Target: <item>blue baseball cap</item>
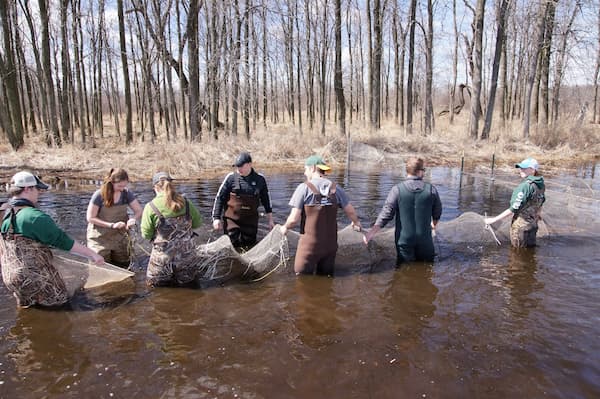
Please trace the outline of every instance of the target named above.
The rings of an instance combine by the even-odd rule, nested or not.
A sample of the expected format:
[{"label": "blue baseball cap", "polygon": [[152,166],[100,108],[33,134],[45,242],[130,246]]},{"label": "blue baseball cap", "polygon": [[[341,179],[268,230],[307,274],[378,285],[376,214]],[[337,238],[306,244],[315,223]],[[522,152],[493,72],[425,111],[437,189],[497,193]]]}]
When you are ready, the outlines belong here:
[{"label": "blue baseball cap", "polygon": [[533,158],[530,157],[523,160],[522,162],[515,164],[515,168],[525,169],[530,168],[537,170],[539,169],[539,165],[537,161]]}]

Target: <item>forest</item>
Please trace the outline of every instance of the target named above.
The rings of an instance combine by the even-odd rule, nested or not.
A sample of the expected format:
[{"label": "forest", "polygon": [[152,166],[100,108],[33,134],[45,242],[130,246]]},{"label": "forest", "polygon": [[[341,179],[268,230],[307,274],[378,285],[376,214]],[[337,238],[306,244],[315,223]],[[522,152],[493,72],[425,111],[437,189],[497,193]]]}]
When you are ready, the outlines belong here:
[{"label": "forest", "polygon": [[233,136],[251,137],[256,128],[287,124],[301,135],[306,131],[346,136],[349,124],[358,124],[376,132],[384,122],[398,126],[405,135],[434,135],[437,121],[444,117],[451,125],[458,114],[468,115],[468,130],[471,140],[487,140],[493,128],[511,122],[526,139],[532,130],[547,132],[565,122],[575,125],[600,123],[598,92],[600,65],[600,6],[597,0],[79,0],[1,0],[0,5],[1,34],[0,59],[0,121],[1,137],[16,151],[32,138],[42,139],[50,148],[73,142],[93,147],[97,139],[109,135],[128,146],[140,139],[153,143],[157,140],[198,142],[206,136],[218,140]]}]

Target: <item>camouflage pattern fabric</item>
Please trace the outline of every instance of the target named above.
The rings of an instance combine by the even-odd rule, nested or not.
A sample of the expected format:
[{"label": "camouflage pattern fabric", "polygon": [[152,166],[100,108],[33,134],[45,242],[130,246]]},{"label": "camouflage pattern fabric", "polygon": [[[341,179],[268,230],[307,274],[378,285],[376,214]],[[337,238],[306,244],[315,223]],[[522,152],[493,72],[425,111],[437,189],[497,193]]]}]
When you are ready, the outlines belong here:
[{"label": "camouflage pattern fabric", "polygon": [[147,283],[151,286],[156,286],[173,284],[180,285],[186,284],[194,281],[197,270],[197,264],[195,254],[195,245],[192,239],[192,222],[189,216],[181,215],[181,216],[170,218],[160,217],[156,230],[156,235],[149,261],[147,271]]},{"label": "camouflage pattern fabric", "polygon": [[15,297],[19,306],[26,307],[35,305],[56,306],[66,303],[69,299],[67,289],[63,280],[58,272],[52,264],[53,255],[48,247],[31,239],[18,235],[7,235],[0,239],[0,263],[2,267],[2,277],[5,284]]}]

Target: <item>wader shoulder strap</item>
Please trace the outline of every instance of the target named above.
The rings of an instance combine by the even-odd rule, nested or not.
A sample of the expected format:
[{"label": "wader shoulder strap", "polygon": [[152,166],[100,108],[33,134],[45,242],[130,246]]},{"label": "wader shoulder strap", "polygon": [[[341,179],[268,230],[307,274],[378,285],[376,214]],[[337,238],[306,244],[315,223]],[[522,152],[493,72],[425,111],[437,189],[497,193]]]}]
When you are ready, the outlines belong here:
[{"label": "wader shoulder strap", "polygon": [[238,195],[241,189],[241,185],[240,180],[241,176],[239,173],[235,173],[234,176],[234,180],[233,191]]},{"label": "wader shoulder strap", "polygon": [[191,218],[190,211],[189,202],[184,196],[185,206],[185,211],[186,209],[185,216],[186,220],[190,220]]},{"label": "wader shoulder strap", "polygon": [[162,221],[166,220],[165,219],[165,218],[161,212],[158,209],[152,201],[148,203],[150,204],[149,205],[154,212],[159,218]]}]

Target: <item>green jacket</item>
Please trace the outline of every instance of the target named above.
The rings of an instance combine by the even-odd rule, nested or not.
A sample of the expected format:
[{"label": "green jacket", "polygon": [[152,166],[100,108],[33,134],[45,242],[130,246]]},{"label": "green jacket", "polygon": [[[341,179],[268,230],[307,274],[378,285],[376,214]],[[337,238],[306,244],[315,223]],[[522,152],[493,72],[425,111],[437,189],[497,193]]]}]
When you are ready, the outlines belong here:
[{"label": "green jacket", "polygon": [[[157,225],[158,225],[159,218],[148,204],[146,204],[143,211],[141,222],[141,233],[143,237],[149,240],[153,239]],[[185,214],[185,206],[177,212],[173,212],[166,204],[166,199],[164,193],[159,193],[152,201],[157,208],[163,215],[166,218],[181,216]],[[192,229],[199,227],[202,223],[202,218],[197,208],[193,205],[189,199],[185,199],[188,201],[190,214],[192,221]]]},{"label": "green jacket", "polygon": [[[43,244],[67,251],[71,250],[74,244],[74,240],[55,224],[51,217],[37,208],[29,207],[24,207],[16,214],[16,222],[13,226],[14,233],[30,238]],[[8,214],[11,210],[7,210],[6,218],[3,221],[0,230],[3,234],[9,231],[10,217]]]},{"label": "green jacket", "polygon": [[517,214],[529,205],[531,205],[532,199],[540,207],[545,201],[545,184],[542,176],[536,176],[530,175],[525,178],[517,187],[512,194],[510,202],[510,208],[513,213]]}]

